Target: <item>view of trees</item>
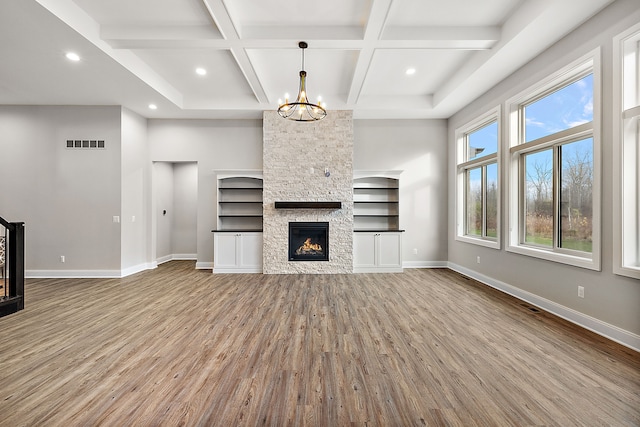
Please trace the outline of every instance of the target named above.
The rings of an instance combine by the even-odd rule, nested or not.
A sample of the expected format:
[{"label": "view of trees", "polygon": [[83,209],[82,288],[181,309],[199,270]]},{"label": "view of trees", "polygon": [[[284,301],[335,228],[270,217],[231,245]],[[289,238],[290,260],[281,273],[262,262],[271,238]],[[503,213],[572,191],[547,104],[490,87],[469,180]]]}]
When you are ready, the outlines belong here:
[{"label": "view of trees", "polygon": [[484,169],[486,177],[486,191],[485,195],[486,213],[486,237],[497,237],[498,223],[497,225],[498,213],[498,201],[499,195],[497,181],[497,163],[493,163],[485,166],[472,169],[468,171],[467,182],[468,187],[466,191],[467,199],[466,203],[467,209],[467,220],[466,227],[468,235],[482,236],[482,223],[483,219],[482,212],[483,207],[482,200],[482,170]]},{"label": "view of trees", "polygon": [[[559,180],[560,187],[558,208],[559,222],[559,246],[564,248],[590,252],[592,248],[592,196],[593,176],[592,139],[590,138],[560,146],[559,153],[560,157]],[[525,155],[526,200],[525,205],[525,242],[553,247],[554,218],[553,177],[553,148]]]}]

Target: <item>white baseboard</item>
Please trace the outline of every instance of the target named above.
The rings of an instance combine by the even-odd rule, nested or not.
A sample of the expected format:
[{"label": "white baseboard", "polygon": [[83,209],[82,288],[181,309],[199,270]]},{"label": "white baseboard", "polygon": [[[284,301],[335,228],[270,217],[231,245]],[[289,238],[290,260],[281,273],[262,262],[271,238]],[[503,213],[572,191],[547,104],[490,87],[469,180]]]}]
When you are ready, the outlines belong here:
[{"label": "white baseboard", "polygon": [[121,278],[121,270],[25,270],[25,278]]},{"label": "white baseboard", "polygon": [[403,268],[448,268],[448,261],[403,261]]},{"label": "white baseboard", "polygon": [[152,269],[157,268],[157,263],[155,262],[151,262],[153,263],[145,263],[130,267],[121,270],[121,276],[119,277],[126,277],[143,271]]},{"label": "white baseboard", "polygon": [[640,336],[577,311],[541,297],[500,281],[481,274],[462,266],[449,262],[448,267],[453,270],[528,303],[611,340],[636,351],[640,352]]},{"label": "white baseboard", "polygon": [[174,260],[197,260],[197,254],[171,254],[158,258],[156,261],[158,265],[167,262]]},{"label": "white baseboard", "polygon": [[213,262],[196,262],[196,269],[207,269],[212,270],[213,268]]},{"label": "white baseboard", "polygon": [[159,265],[167,262],[172,260],[172,255],[165,255],[167,256],[160,257],[156,259],[157,266],[158,265]]},{"label": "white baseboard", "polygon": [[197,254],[173,254],[172,257],[173,260],[197,260]]}]

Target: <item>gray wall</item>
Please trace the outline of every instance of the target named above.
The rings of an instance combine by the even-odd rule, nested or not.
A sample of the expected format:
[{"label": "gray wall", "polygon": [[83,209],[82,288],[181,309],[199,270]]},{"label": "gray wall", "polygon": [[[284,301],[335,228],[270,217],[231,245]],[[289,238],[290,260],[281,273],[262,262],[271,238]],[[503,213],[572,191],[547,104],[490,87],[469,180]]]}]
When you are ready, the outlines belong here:
[{"label": "gray wall", "polygon": [[179,163],[163,162],[153,162],[154,214],[155,247],[156,253],[153,259],[159,262],[164,262],[174,259],[195,259],[197,252],[197,220],[198,198],[197,192],[198,166],[196,162],[183,162]]},{"label": "gray wall", "polygon": [[[403,257],[405,266],[417,266],[446,265],[447,255],[447,120],[354,120],[354,171],[375,170],[403,170],[400,179],[400,228],[407,230],[403,235]],[[414,248],[418,253],[414,255]]]},{"label": "gray wall", "polygon": [[[354,170],[405,170],[401,176],[401,227],[407,231],[403,236],[403,256],[406,264],[412,266],[445,265],[447,258],[447,187],[446,182],[447,146],[446,142],[447,120],[354,120]],[[198,267],[212,267],[213,257],[213,237],[211,232],[216,226],[216,186],[214,170],[262,170],[262,120],[149,120],[148,129],[151,157],[152,161],[198,161],[198,220],[197,242]],[[414,248],[418,249],[418,254],[413,253]]]},{"label": "gray wall", "polygon": [[191,258],[195,256],[197,252],[197,227],[198,191],[198,164],[194,162],[173,163],[174,192],[173,197],[173,211],[174,213],[171,234],[172,250],[173,257],[184,258]]},{"label": "gray wall", "polygon": [[[112,222],[112,216],[120,216],[121,196],[121,107],[0,106],[0,216],[10,221],[24,221],[26,232],[26,269],[33,275],[49,276],[59,270],[80,272],[85,275],[119,275],[121,266],[121,224]],[[106,149],[66,149],[66,139],[105,139]],[[66,263],[60,263],[60,255],[65,255]]]},{"label": "gray wall", "polygon": [[168,162],[153,162],[153,169],[154,212],[156,240],[155,241],[155,255],[152,259],[162,261],[170,259],[172,252],[172,245],[171,241],[172,233],[172,218],[174,214],[173,207],[174,203],[173,199],[174,189],[173,164]]},{"label": "gray wall", "polygon": [[134,273],[150,267],[151,247],[150,237],[151,226],[150,215],[151,193],[151,164],[149,160],[147,137],[147,120],[128,110],[122,108],[122,140],[121,157],[122,179],[121,208],[121,268],[125,275]]},{"label": "gray wall", "polygon": [[[566,317],[618,339],[634,340],[637,347],[640,331],[640,281],[613,274],[612,259],[613,237],[613,175],[616,171],[613,165],[612,128],[612,37],[640,20],[640,11],[637,0],[619,0],[611,6],[450,119],[449,124],[449,212],[455,212],[455,167],[454,134],[455,129],[480,114],[508,99],[548,75],[598,47],[602,53],[603,98],[602,137],[602,194],[602,272],[593,271],[506,252],[506,189],[502,185],[502,250],[484,248],[455,240],[455,218],[451,215],[449,225],[449,261],[456,266],[491,283],[513,287],[514,293],[552,308]],[[503,125],[502,176],[506,175],[508,154],[505,127]],[[585,299],[577,298],[577,285],[585,286]],[[616,327],[629,332],[618,337]],[[482,264],[476,264],[476,256],[481,256]]]},{"label": "gray wall", "polygon": [[150,156],[152,161],[176,162],[198,162],[197,194],[198,203],[197,216],[197,267],[202,268],[211,268],[213,264],[213,235],[210,231],[216,228],[216,183],[215,170],[226,169],[262,169],[262,120],[148,120],[148,132],[150,147]]}]

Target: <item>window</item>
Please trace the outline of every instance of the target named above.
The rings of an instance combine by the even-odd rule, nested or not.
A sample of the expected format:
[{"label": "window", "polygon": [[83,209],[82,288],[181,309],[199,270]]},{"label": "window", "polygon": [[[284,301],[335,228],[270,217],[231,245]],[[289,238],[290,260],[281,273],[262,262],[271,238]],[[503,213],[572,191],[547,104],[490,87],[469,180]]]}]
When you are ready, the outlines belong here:
[{"label": "window", "polygon": [[509,223],[509,251],[595,270],[600,270],[600,182],[598,117],[599,103],[599,73],[595,65],[598,55],[594,53],[566,68],[508,102],[510,126]]},{"label": "window", "polygon": [[501,111],[497,108],[456,130],[458,168],[457,179],[457,229],[456,238],[459,240],[499,249],[499,191],[498,168],[499,134],[498,118]]},{"label": "window", "polygon": [[640,24],[631,28],[614,39],[614,166],[614,273],[636,278],[640,278],[640,171]]}]

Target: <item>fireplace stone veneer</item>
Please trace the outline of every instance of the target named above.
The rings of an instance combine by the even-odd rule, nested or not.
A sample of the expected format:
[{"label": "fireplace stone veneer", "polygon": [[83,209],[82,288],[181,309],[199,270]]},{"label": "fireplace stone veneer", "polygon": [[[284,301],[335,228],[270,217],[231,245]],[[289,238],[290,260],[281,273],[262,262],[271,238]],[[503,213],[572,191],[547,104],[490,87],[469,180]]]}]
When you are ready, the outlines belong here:
[{"label": "fireplace stone veneer", "polygon": [[[325,119],[315,122],[300,122],[285,120],[274,111],[265,111],[263,115],[263,274],[338,274],[353,273],[353,123],[351,111],[329,111]],[[289,222],[325,222],[329,224],[330,236],[328,244],[329,261],[290,262],[288,236]],[[282,208],[276,209],[275,203],[284,201],[298,203],[323,202],[317,205],[310,204],[306,207]],[[340,207],[321,207],[327,202],[340,202]]]}]

